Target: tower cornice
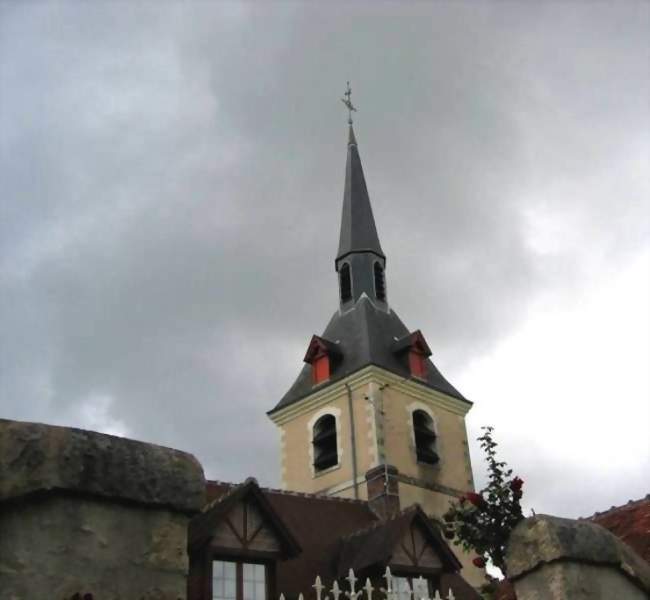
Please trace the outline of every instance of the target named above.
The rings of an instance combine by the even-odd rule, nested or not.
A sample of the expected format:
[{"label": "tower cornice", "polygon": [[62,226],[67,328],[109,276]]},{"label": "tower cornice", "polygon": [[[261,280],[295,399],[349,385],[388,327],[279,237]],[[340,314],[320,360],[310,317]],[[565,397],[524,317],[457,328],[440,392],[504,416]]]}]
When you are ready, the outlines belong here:
[{"label": "tower cornice", "polygon": [[276,425],[280,426],[300,415],[316,410],[347,394],[347,385],[352,392],[370,383],[375,383],[381,386],[388,386],[408,396],[426,403],[432,406],[444,409],[460,416],[465,416],[473,406],[469,400],[461,400],[430,388],[412,378],[404,378],[375,365],[369,365],[333,384],[279,410],[268,413],[269,417]]}]

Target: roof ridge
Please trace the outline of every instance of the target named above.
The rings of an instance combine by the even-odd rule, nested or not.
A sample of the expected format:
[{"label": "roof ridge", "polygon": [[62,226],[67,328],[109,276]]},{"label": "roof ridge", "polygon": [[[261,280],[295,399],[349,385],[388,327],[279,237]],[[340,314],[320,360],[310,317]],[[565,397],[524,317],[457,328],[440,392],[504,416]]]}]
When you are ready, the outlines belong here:
[{"label": "roof ridge", "polygon": [[355,531],[341,538],[347,540],[356,536],[365,534],[383,525],[385,525],[402,517],[411,512],[415,512],[419,506],[417,503],[409,506],[387,519],[381,519],[365,527]]},{"label": "roof ridge", "polygon": [[367,505],[368,503],[366,500],[333,496],[328,496],[320,494],[281,489],[279,488],[261,487],[263,491],[281,495],[285,495],[324,500],[330,501],[362,504]]},{"label": "roof ridge", "polygon": [[329,496],[318,494],[261,486],[254,477],[248,477],[243,481],[238,483],[215,480],[206,480],[206,484],[214,484],[228,486],[231,488],[225,492],[222,496],[213,500],[208,504],[212,505],[216,501],[221,501],[224,497],[228,495],[238,487],[248,482],[252,479],[256,482],[261,491],[275,494],[301,497],[332,501],[336,502],[353,503],[364,505],[369,503],[365,500],[352,498],[348,498],[336,496]]},{"label": "roof ridge", "polygon": [[213,484],[222,485],[235,486],[239,485],[239,483],[220,480],[214,480],[206,479],[206,484]]},{"label": "roof ridge", "polygon": [[605,516],[617,511],[634,508],[640,505],[645,502],[650,502],[650,493],[643,497],[636,500],[629,499],[627,503],[617,506],[612,506],[608,509],[603,511],[598,511],[589,516],[585,517],[580,517],[579,520],[591,520],[597,517]]},{"label": "roof ridge", "polygon": [[242,486],[249,483],[251,479],[256,482],[257,481],[253,478],[248,477],[245,481],[238,484],[229,483],[223,482],[218,482],[206,480],[206,483],[216,483],[225,484],[231,486],[225,493],[207,503],[201,510],[202,512],[206,512],[216,505],[222,502],[235,493]]}]

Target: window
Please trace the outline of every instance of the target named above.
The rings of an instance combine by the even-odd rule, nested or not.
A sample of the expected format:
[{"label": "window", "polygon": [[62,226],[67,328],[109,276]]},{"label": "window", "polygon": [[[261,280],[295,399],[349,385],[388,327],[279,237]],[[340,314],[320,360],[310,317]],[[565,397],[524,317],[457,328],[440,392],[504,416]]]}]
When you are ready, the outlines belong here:
[{"label": "window", "polygon": [[266,566],[262,564],[235,562],[214,560],[212,564],[212,600],[267,600],[267,579]]},{"label": "window", "polygon": [[377,299],[381,301],[385,301],[386,297],[385,289],[385,285],[384,270],[379,262],[374,262],[374,274],[375,294]]},{"label": "window", "polygon": [[237,600],[237,563],[221,561],[213,561],[212,582],[212,596],[213,600]]},{"label": "window", "polygon": [[394,600],[410,600],[412,590],[413,594],[413,600],[420,600],[424,598],[431,598],[433,595],[433,586],[431,581],[422,577],[409,577],[393,576],[391,585],[394,595]]},{"label": "window", "polygon": [[414,410],[412,417],[417,459],[418,462],[434,465],[440,460],[435,448],[436,444],[436,435],[433,420],[424,410]]},{"label": "window", "polygon": [[266,569],[264,564],[257,564],[243,563],[243,591],[243,600],[266,600]]},{"label": "window", "polygon": [[330,414],[326,414],[319,418],[314,425],[313,430],[313,437],[312,441],[313,447],[314,467],[316,472],[322,471],[338,464],[337,438],[336,427],[336,418]]},{"label": "window", "polygon": [[348,263],[343,263],[339,271],[340,287],[341,302],[344,303],[352,299],[352,289],[350,267]]}]

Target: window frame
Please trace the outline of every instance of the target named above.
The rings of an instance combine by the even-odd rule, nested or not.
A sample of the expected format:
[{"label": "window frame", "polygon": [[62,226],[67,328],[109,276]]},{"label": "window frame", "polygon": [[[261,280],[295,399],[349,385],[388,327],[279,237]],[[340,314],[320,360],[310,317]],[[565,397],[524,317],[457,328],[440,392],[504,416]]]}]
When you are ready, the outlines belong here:
[{"label": "window frame", "polygon": [[275,561],[252,556],[233,555],[231,554],[212,553],[209,557],[207,584],[207,600],[214,600],[213,585],[213,570],[215,561],[234,563],[236,571],[235,600],[244,600],[244,584],[243,573],[245,564],[260,565],[264,566],[265,582],[265,600],[271,600],[274,598],[275,576]]},{"label": "window frame", "polygon": [[[438,421],[435,415],[430,408],[421,402],[414,402],[407,407],[408,417],[408,425],[411,437],[411,441],[412,455],[418,467],[422,467],[432,469],[438,469],[442,462]],[[414,416],[416,412],[423,412],[430,420],[432,437],[434,437],[432,449],[437,457],[437,462],[432,462],[419,460],[416,430],[414,420]]]},{"label": "window frame", "polygon": [[[352,269],[350,263],[344,260],[339,268],[339,284],[340,292],[339,296],[340,298],[341,304],[346,304],[354,299],[354,294],[352,276]],[[344,298],[343,294],[344,288],[343,281],[343,277],[344,271],[347,275],[347,278],[349,295]]]},{"label": "window frame", "polygon": [[[340,461],[339,452],[339,441],[338,420],[336,415],[330,411],[319,415],[312,425],[311,430],[312,462],[312,467],[315,475],[319,475],[339,466]],[[317,462],[320,457],[317,454],[318,443],[327,440],[332,437],[334,438],[334,450],[336,461],[324,467],[318,467]],[[333,420],[333,424],[331,430],[316,432],[317,425],[329,416]],[[327,454],[327,456],[332,453],[331,449]]]},{"label": "window frame", "polygon": [[[385,269],[381,262],[376,259],[373,263],[373,282],[375,297],[378,301],[383,302],[387,302],[386,298],[387,298],[386,284],[385,273]],[[378,268],[380,273],[382,297],[379,296],[378,291]]]},{"label": "window frame", "polygon": [[[426,582],[428,591],[426,598],[430,599],[434,597],[435,591],[439,589],[439,576],[434,576],[420,572],[408,572],[402,569],[400,569],[395,572],[391,572],[392,577],[391,586],[394,600],[400,600],[400,594],[395,587],[396,580],[398,579],[407,581],[411,592],[407,599],[420,600],[420,597],[416,597],[413,592],[413,580],[417,580],[421,577]],[[401,593],[405,595],[405,591]]]}]

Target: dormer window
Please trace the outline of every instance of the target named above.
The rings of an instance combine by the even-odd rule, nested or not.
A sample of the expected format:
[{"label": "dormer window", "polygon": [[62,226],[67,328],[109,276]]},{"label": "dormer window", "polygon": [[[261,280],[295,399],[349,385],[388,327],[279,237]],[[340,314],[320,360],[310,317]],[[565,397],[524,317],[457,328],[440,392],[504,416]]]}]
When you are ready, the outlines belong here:
[{"label": "dormer window", "polygon": [[341,302],[344,303],[352,299],[352,287],[350,267],[346,261],[341,267],[339,271],[340,293],[341,298]]},{"label": "dormer window", "polygon": [[329,358],[327,354],[322,354],[314,358],[312,365],[312,375],[313,383],[317,384],[328,379],[330,375],[330,363]]},{"label": "dormer window", "polygon": [[409,366],[411,374],[412,375],[418,378],[424,379],[426,375],[426,358],[424,354],[416,348],[409,350],[408,356],[409,360]]},{"label": "dormer window", "polygon": [[385,301],[386,297],[385,286],[384,269],[379,262],[374,262],[374,277],[375,295],[377,299],[381,301]]},{"label": "dormer window", "polygon": [[316,385],[329,380],[337,359],[341,356],[336,344],[318,336],[313,336],[303,361],[310,364],[312,368],[312,384]]},{"label": "dormer window", "polygon": [[396,341],[393,347],[393,351],[400,356],[405,357],[403,360],[407,365],[411,376],[421,379],[427,379],[427,358],[432,354],[421,332],[418,330]]},{"label": "dormer window", "polygon": [[415,441],[415,445],[417,460],[419,462],[432,465],[436,464],[440,460],[436,451],[436,434],[433,419],[425,411],[417,409],[412,414],[412,422]]}]

